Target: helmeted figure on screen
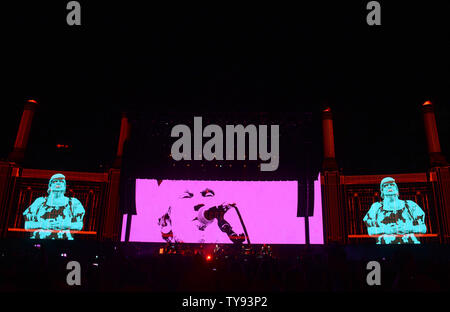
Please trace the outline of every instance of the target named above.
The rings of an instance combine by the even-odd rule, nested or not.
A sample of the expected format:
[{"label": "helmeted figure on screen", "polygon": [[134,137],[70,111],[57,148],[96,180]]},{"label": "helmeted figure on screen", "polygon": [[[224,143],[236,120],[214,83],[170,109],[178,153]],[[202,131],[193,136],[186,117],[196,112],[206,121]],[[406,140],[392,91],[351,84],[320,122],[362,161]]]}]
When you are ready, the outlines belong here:
[{"label": "helmeted figure on screen", "polygon": [[220,242],[227,237],[228,241],[236,244],[240,244],[246,239],[246,235],[242,234],[236,234],[233,228],[237,226],[225,218],[228,211],[233,208],[237,208],[235,203],[226,203],[216,200],[214,191],[208,188],[204,188],[201,190],[187,190],[175,201],[157,221],[161,231],[162,238],[168,242],[177,242],[181,243],[185,242],[194,243],[215,243]]},{"label": "helmeted figure on screen", "polygon": [[369,210],[363,220],[367,227],[369,235],[373,235],[378,237],[377,244],[401,244],[408,243],[421,244],[414,233],[426,233],[425,214],[423,210],[414,202],[410,200],[403,200],[399,199],[399,189],[394,179],[390,177],[385,177],[380,184],[380,189],[382,201],[374,203]]},{"label": "helmeted figure on screen", "polygon": [[55,174],[50,179],[47,192],[49,196],[37,198],[23,213],[25,221],[25,229],[31,230],[36,229],[32,233],[31,238],[36,239],[64,239],[73,240],[70,230],[81,230],[83,227],[83,221],[85,210],[79,200],[75,198],[65,196],[66,188],[66,183],[65,176],[61,174]]}]

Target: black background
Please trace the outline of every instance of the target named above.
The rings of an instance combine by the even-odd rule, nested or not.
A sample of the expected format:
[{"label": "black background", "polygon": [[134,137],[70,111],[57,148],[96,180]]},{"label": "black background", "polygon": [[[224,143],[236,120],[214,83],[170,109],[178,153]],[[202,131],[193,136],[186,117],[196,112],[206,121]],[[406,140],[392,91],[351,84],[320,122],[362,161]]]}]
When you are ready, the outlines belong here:
[{"label": "black background", "polygon": [[[34,120],[28,148],[28,166],[36,168],[100,171],[112,164],[117,146],[121,111],[143,112],[276,111],[286,112],[303,111],[319,114],[322,107],[327,104],[333,108],[338,163],[345,173],[386,173],[423,171],[429,166],[420,105],[427,99],[434,103],[442,148],[448,160],[450,155],[448,120],[450,116],[448,88],[449,80],[449,21],[450,3],[430,1],[380,1],[382,26],[367,26],[367,1],[318,1],[288,5],[254,3],[245,5],[241,3],[190,4],[168,3],[164,6],[127,1],[120,2],[80,1],[82,26],[66,25],[67,1],[22,1],[16,4],[4,6],[3,64],[2,112],[0,121],[1,157],[5,159],[12,148],[24,102],[29,98],[37,99],[41,105]],[[70,144],[70,149],[64,152],[58,151],[55,144]],[[321,143],[321,133],[317,132],[314,139]]]}]

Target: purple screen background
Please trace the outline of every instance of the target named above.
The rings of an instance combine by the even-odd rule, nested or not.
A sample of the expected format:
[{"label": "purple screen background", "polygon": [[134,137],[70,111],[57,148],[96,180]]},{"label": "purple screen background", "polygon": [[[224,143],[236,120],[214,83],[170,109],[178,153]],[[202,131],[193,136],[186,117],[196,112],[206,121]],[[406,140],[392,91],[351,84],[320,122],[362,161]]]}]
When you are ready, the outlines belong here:
[{"label": "purple screen background", "polygon": [[[162,237],[158,219],[171,207],[172,228],[174,235],[186,243],[231,243],[226,234],[220,231],[215,220],[203,231],[199,231],[194,225],[192,221],[198,214],[193,208],[197,204],[204,204],[206,208],[226,203],[236,203],[248,232],[252,244],[305,244],[305,219],[297,216],[297,181],[214,181],[180,180],[164,180],[159,186],[156,179],[136,179],[136,208],[137,214],[132,216],[132,220],[129,240],[133,242],[165,242]],[[322,210],[319,178],[314,184],[315,190],[314,216],[309,218],[310,228],[310,244],[323,244]],[[225,215],[225,219],[230,223],[237,234],[244,233],[235,209],[230,209]],[[215,197],[201,197],[200,192],[206,188],[213,189]],[[121,240],[125,241],[126,215],[124,215]],[[191,198],[181,198],[186,190],[195,195]]]}]

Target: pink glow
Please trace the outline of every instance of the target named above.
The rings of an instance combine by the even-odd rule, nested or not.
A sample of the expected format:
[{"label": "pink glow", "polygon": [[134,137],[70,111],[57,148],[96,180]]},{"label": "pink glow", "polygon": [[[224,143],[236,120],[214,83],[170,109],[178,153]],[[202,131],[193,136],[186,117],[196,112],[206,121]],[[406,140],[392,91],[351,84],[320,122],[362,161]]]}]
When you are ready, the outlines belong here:
[{"label": "pink glow", "polygon": [[314,183],[314,210],[313,217],[309,217],[310,233],[310,244],[324,244],[323,230],[322,207],[321,187],[320,180],[320,173],[317,179]]},{"label": "pink glow", "polygon": [[[199,204],[203,204],[207,207],[235,203],[239,209],[250,237],[251,243],[260,244],[266,243],[273,244],[305,244],[304,225],[304,218],[297,218],[297,181],[182,181],[164,180],[159,187],[157,181],[148,179],[137,179],[136,184],[136,203],[137,215],[133,216],[130,234],[130,241],[141,242],[163,242],[160,227],[157,223],[160,216],[167,212],[169,206],[172,207],[171,216],[174,235],[186,243],[199,243],[203,238],[205,243],[231,243],[226,234],[220,231],[215,220],[203,231],[199,231],[195,225],[199,221],[192,221],[198,214],[193,207]],[[234,209],[230,209],[225,215],[225,219],[230,223],[237,234],[244,233]],[[212,189],[215,193],[215,197],[202,197],[199,193],[206,188]],[[193,192],[194,198],[180,198],[185,191]],[[122,232],[122,242],[125,238],[125,217]],[[315,242],[320,243],[320,235],[313,235]],[[314,231],[320,228],[318,222],[314,221]]]}]

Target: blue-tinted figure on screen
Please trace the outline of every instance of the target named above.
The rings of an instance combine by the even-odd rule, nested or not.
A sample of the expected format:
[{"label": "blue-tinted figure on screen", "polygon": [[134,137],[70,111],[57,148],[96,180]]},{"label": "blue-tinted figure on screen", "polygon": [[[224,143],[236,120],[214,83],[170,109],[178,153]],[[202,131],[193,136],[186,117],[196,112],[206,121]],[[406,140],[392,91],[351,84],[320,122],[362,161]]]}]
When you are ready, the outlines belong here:
[{"label": "blue-tinted figure on screen", "polygon": [[66,186],[65,176],[61,174],[55,174],[50,179],[47,192],[49,196],[37,198],[23,213],[25,221],[25,229],[36,229],[32,233],[31,238],[40,239],[63,239],[74,240],[69,230],[81,230],[83,227],[83,221],[85,210],[79,200],[75,198],[65,196]]},{"label": "blue-tinted figure on screen", "polygon": [[426,233],[425,216],[424,212],[415,202],[408,200],[400,200],[398,187],[394,179],[390,177],[385,177],[380,184],[380,189],[382,201],[373,204],[366,215],[363,220],[367,227],[369,235],[378,235],[377,244],[401,244],[408,243],[421,244],[414,233]]}]

